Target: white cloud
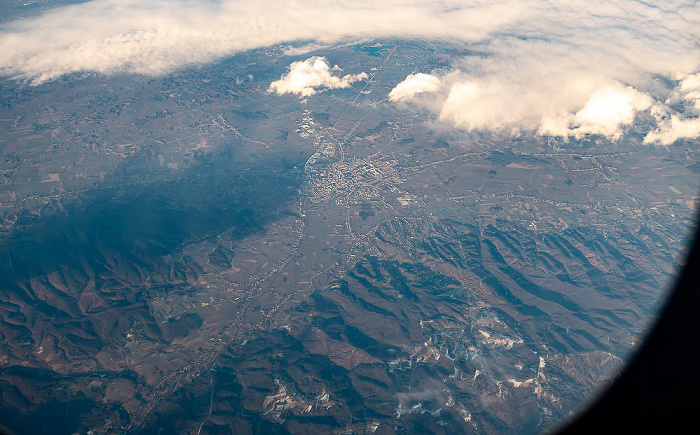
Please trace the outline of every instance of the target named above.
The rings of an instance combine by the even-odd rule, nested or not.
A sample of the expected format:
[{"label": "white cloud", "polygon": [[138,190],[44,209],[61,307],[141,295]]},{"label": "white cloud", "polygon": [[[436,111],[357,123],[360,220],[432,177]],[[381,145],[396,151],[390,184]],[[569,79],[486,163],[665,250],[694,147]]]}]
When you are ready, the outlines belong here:
[{"label": "white cloud", "polygon": [[367,74],[363,72],[358,74],[354,74],[342,76],[333,75],[331,72],[339,72],[340,68],[336,65],[331,69],[327,62],[326,58],[315,56],[306,60],[294,62],[290,65],[289,71],[278,80],[271,83],[269,87],[269,92],[274,92],[278,94],[292,93],[297,94],[303,97],[309,96],[314,94],[318,88],[326,88],[333,89],[349,87],[353,83],[368,78]]},{"label": "white cloud", "polygon": [[398,101],[411,98],[420,93],[435,92],[439,89],[440,83],[440,79],[435,76],[423,73],[418,73],[407,76],[405,80],[396,85],[389,94],[389,100],[394,101]]},{"label": "white cloud", "polygon": [[648,109],[652,104],[652,100],[648,95],[640,93],[631,87],[623,87],[618,84],[599,89],[592,95],[583,108],[575,116],[576,127],[572,129],[575,136],[579,137],[585,134],[597,134],[616,139],[621,135],[620,127],[632,124],[638,112]]},{"label": "white cloud", "polygon": [[667,105],[681,104],[683,108],[682,113],[673,111],[670,107],[658,105],[652,107],[651,114],[658,124],[655,129],[647,133],[644,140],[645,143],[656,143],[664,145],[669,145],[679,140],[696,138],[700,136],[700,101],[700,74],[680,75],[676,77],[678,83],[666,100]]},{"label": "white cloud", "polygon": [[669,117],[671,118],[662,120],[658,129],[647,134],[643,143],[656,143],[664,145],[669,145],[680,139],[697,138],[700,134],[700,118],[681,119],[678,115],[674,114]]},{"label": "white cloud", "polygon": [[611,139],[619,139],[623,132],[621,128],[631,125],[639,112],[649,109],[654,102],[648,95],[641,93],[630,87],[625,87],[617,83],[596,90],[588,100],[583,108],[574,114],[562,112],[556,115],[543,117],[539,130],[540,134],[565,137],[572,136],[579,138],[587,134],[595,134],[605,136]]},{"label": "white cloud", "polygon": [[700,73],[682,78],[679,85],[674,93],[671,97],[669,102],[682,101],[686,105],[688,110],[696,115],[700,115]]},{"label": "white cloud", "polygon": [[489,129],[500,130],[509,129],[515,131],[520,126],[527,125],[526,114],[518,107],[520,100],[512,97],[512,93],[508,86],[492,81],[485,81],[467,80],[458,82],[452,85],[440,113],[440,119],[454,123],[455,127],[460,127],[468,130],[479,129]]},{"label": "white cloud", "polygon": [[[657,130],[647,136],[646,142],[670,143],[679,138],[698,137],[697,128],[700,124],[693,118],[682,118],[677,114],[670,116],[668,107],[663,106],[647,94],[615,81],[600,85],[594,80],[580,79],[562,87],[558,84],[550,88],[548,83],[540,86],[533,81],[529,85],[493,79],[477,79],[456,71],[435,83],[431,90],[437,94],[431,105],[439,107],[439,119],[464,130],[492,130],[515,134],[519,134],[525,131],[535,131],[541,135],[581,138],[586,135],[601,135],[613,140],[619,139],[627,128],[634,123],[639,113],[649,111],[658,124]],[[687,90],[691,88],[684,80],[678,88]],[[410,99],[413,95],[407,95],[404,99]],[[686,94],[678,98],[688,98]]]}]

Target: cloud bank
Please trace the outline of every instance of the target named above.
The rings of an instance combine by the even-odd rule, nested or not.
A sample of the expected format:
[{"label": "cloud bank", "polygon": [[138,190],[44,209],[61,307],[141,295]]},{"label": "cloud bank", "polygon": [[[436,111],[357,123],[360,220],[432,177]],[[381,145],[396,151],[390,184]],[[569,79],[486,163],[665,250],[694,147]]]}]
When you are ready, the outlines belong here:
[{"label": "cloud bank", "polygon": [[332,72],[337,72],[341,69],[336,65],[331,69],[327,62],[327,58],[315,56],[303,61],[294,62],[290,66],[289,72],[282,76],[280,80],[272,82],[269,87],[269,92],[274,92],[281,95],[287,93],[297,94],[303,97],[309,96],[314,94],[318,88],[326,88],[333,89],[349,87],[353,83],[368,78],[367,74],[363,72],[358,74],[339,76],[332,75]]},{"label": "cloud bank", "polygon": [[[95,0],[82,4],[51,9],[38,17],[0,25],[0,75],[37,85],[70,73],[93,72],[104,74],[127,73],[159,75],[184,67],[204,64],[242,51],[282,44],[304,42],[309,47],[331,47],[335,44],[383,38],[440,40],[467,44],[474,54],[455,59],[451,67],[438,74],[417,73],[405,78],[390,94],[391,101],[417,101],[436,108],[436,116],[460,129],[489,129],[515,133],[527,131],[571,137],[597,133],[615,140],[644,112],[655,120],[646,139],[651,143],[670,143],[678,139],[698,137],[700,106],[700,6],[697,0],[556,0],[507,0],[498,4],[484,0],[446,0],[431,2],[412,0],[333,0],[321,1],[223,0],[202,2],[191,0]],[[288,49],[286,54],[297,55],[303,51]],[[317,88],[309,85],[298,94]]]},{"label": "cloud bank", "polygon": [[86,3],[52,9],[40,17],[18,21],[0,26],[0,74],[38,84],[73,72],[95,72],[107,74],[126,72],[154,75],[167,73],[181,67],[209,62],[243,51],[294,41],[315,41],[322,44],[381,37],[434,38],[464,41],[477,41],[516,20],[524,13],[523,5],[513,0],[490,6],[482,1],[462,3],[448,0],[433,4],[416,0],[375,1],[365,0],[335,0],[311,2],[300,0],[277,1],[269,0],[225,0],[204,2],[192,0],[94,0]]}]

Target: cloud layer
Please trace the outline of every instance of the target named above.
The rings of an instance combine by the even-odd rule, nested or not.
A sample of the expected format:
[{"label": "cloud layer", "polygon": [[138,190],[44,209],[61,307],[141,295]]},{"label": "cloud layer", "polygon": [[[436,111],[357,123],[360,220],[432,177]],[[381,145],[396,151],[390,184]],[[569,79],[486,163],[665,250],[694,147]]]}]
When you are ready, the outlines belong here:
[{"label": "cloud layer", "polygon": [[278,80],[271,83],[269,87],[269,91],[279,94],[291,93],[306,97],[314,94],[318,88],[326,88],[333,89],[349,87],[353,83],[368,78],[367,73],[363,73],[341,76],[332,74],[332,72],[339,72],[340,68],[336,65],[331,69],[327,62],[327,58],[315,56],[303,61],[294,62],[290,66],[289,71]]},{"label": "cloud layer", "polygon": [[309,2],[301,0],[276,1],[268,0],[226,0],[206,2],[190,0],[95,0],[86,3],[49,10],[42,16],[8,24],[0,27],[0,74],[39,83],[75,72],[162,74],[184,66],[201,64],[243,51],[293,41],[314,41],[325,43],[381,37],[399,37],[477,41],[517,19],[522,14],[523,6],[512,0],[495,6],[476,1],[463,4],[449,0],[434,4],[413,0],[381,1],[359,0],[344,0]]},{"label": "cloud layer", "polygon": [[[495,129],[513,133],[528,131],[577,137],[591,133],[616,138],[642,113],[649,113],[656,121],[646,140],[661,143],[698,136],[700,104],[700,5],[697,0],[588,0],[513,0],[496,3],[483,0],[443,0],[435,3],[415,0],[337,0],[319,1],[223,0],[203,2],[191,0],[94,0],[86,3],[48,10],[43,16],[0,25],[0,75],[37,84],[74,72],[164,74],[179,68],[210,62],[246,50],[292,42],[307,42],[309,47],[328,47],[338,43],[379,38],[414,38],[468,43],[476,55],[455,59],[451,68],[430,75],[416,71],[394,89],[389,99],[408,102],[418,94],[428,107],[438,107],[436,117],[463,129]],[[300,95],[315,87],[306,86]]]}]

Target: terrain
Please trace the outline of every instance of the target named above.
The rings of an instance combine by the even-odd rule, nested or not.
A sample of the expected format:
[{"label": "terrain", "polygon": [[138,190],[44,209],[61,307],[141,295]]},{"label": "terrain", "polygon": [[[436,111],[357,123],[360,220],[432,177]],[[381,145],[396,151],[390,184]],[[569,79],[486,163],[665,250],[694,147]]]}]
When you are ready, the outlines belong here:
[{"label": "terrain", "polygon": [[568,417],[615,376],[652,322],[680,265],[697,214],[700,148],[693,139],[665,147],[644,145],[635,125],[616,143],[596,136],[566,142],[555,138],[454,131],[385,99],[394,85],[412,71],[441,67],[460,46],[406,41],[376,41],[322,51],[348,73],[371,72],[368,79],[306,99],[267,92],[269,83],[283,75],[292,58],[283,46],[248,52],[202,68],[181,70],[167,77],[76,75],[33,87],[5,79],[0,82],[0,287],[0,423],[19,433],[339,433],[344,431],[386,433],[534,433]]}]

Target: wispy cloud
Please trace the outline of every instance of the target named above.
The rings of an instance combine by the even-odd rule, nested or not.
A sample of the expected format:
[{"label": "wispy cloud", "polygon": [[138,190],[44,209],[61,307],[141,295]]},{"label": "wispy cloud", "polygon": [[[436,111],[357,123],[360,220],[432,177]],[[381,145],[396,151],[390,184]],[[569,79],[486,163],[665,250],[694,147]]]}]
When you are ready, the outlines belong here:
[{"label": "wispy cloud", "polygon": [[368,78],[367,74],[363,72],[358,74],[351,74],[343,76],[339,75],[332,75],[340,72],[340,68],[336,64],[332,69],[329,65],[326,58],[315,56],[303,61],[293,62],[290,66],[289,71],[278,80],[271,83],[269,87],[269,92],[274,92],[281,95],[287,93],[297,94],[303,97],[313,95],[320,88],[336,89],[349,87],[353,83]]}]

